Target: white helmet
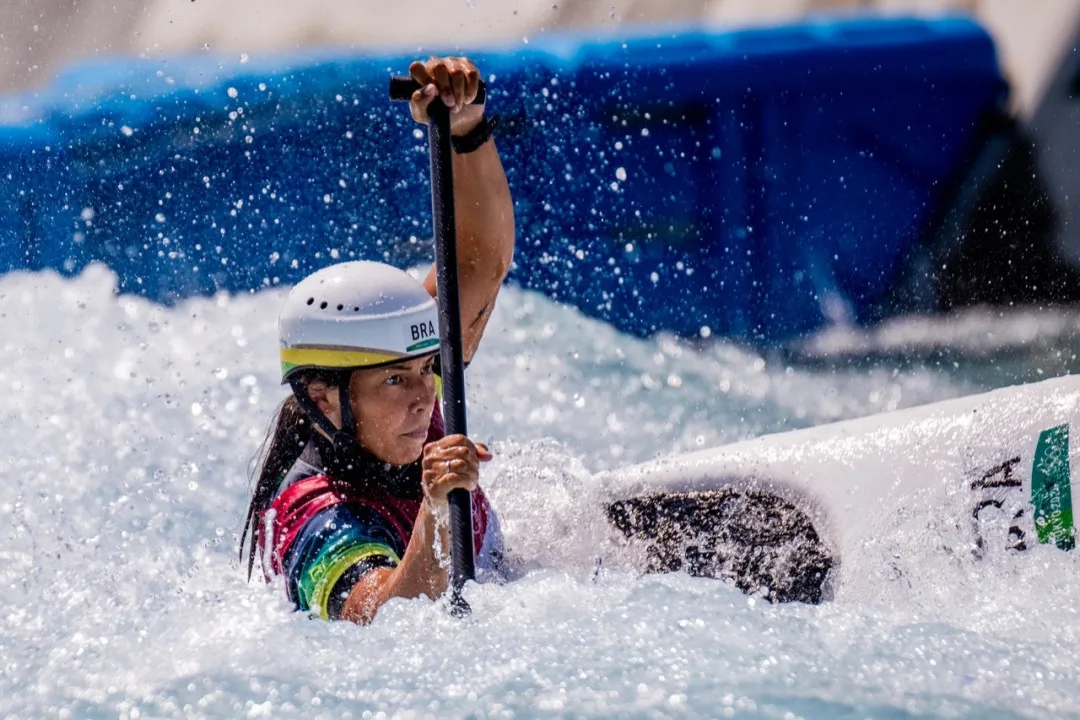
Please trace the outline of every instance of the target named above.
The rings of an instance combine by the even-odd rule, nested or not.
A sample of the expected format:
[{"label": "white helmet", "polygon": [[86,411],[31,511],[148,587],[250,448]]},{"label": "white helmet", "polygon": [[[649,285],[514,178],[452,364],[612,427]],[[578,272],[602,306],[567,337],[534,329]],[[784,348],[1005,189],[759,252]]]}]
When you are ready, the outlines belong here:
[{"label": "white helmet", "polygon": [[437,306],[434,300],[421,283],[399,269],[377,262],[358,261],[336,264],[317,271],[303,280],[290,291],[279,318],[280,356],[284,383],[297,371],[308,368],[346,369],[375,366],[431,354],[439,349]]}]

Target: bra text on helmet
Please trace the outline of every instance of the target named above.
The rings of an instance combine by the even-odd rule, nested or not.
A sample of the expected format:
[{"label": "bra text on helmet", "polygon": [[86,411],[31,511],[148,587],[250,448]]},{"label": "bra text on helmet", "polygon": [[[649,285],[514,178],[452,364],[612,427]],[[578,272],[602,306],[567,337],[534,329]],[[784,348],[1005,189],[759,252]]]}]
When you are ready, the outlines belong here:
[{"label": "bra text on helmet", "polygon": [[411,335],[413,341],[429,338],[436,337],[436,331],[433,323],[429,321],[429,322],[410,325]]}]

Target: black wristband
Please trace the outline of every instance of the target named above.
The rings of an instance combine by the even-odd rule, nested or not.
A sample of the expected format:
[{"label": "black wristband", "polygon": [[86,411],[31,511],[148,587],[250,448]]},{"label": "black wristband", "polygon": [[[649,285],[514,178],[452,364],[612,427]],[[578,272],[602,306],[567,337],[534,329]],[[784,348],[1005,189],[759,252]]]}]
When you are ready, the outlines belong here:
[{"label": "black wristband", "polygon": [[465,154],[473,152],[485,144],[491,138],[493,130],[499,125],[499,115],[494,115],[490,119],[486,118],[467,134],[462,136],[452,136],[451,141],[454,151],[458,154]]}]

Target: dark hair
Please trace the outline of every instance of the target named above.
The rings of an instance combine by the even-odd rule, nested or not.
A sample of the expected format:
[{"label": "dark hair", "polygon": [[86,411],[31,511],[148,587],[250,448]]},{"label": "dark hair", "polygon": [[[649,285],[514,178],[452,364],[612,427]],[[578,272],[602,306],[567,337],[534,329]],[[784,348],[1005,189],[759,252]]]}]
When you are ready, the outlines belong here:
[{"label": "dark hair", "polygon": [[[264,531],[261,522],[261,515],[269,506],[276,494],[284,477],[296,462],[311,438],[313,426],[294,394],[290,394],[279,406],[271,420],[265,437],[253,459],[251,475],[255,485],[247,513],[239,547],[240,561],[247,553],[247,576],[249,580],[253,569],[256,552]],[[294,392],[298,388],[305,392],[309,385],[316,382],[324,384],[329,388],[336,388],[343,382],[348,383],[349,372],[309,368],[298,372]],[[250,545],[245,546],[250,529]]]},{"label": "dark hair", "polygon": [[[295,395],[291,395],[282,402],[271,421],[265,438],[254,458],[252,476],[257,478],[247,512],[239,550],[241,562],[247,554],[247,576],[249,580],[253,569],[256,552],[264,531],[261,521],[261,515],[271,503],[285,475],[299,457],[311,436],[311,426]],[[250,529],[250,545],[246,543]]]}]

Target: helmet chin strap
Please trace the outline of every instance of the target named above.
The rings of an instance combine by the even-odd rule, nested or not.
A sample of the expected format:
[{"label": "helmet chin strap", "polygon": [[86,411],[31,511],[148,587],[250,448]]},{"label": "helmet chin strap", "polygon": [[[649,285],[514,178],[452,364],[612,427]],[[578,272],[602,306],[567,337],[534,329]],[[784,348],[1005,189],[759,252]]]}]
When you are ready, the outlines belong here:
[{"label": "helmet chin strap", "polygon": [[337,428],[319,408],[307,391],[307,384],[296,378],[291,378],[289,382],[298,403],[310,419],[331,440],[337,460],[349,470],[354,466],[361,450],[357,437],[357,430],[349,396],[349,380],[352,372],[348,370],[342,372],[338,384],[342,428]]},{"label": "helmet chin strap", "polygon": [[333,437],[335,450],[342,457],[341,453],[347,451],[354,452],[360,449],[356,424],[352,410],[349,394],[349,382],[351,375],[351,371],[344,371],[339,385],[339,399],[342,427]]}]

